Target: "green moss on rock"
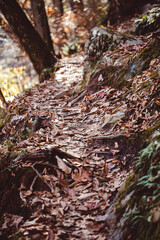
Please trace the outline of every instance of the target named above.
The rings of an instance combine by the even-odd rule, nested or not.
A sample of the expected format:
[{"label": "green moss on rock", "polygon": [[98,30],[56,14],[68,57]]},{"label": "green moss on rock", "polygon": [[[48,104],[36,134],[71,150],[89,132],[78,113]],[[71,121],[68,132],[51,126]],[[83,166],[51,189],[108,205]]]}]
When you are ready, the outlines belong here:
[{"label": "green moss on rock", "polygon": [[[118,239],[121,240],[125,239],[140,240],[156,240],[160,239],[160,184],[159,186],[160,178],[160,168],[159,170],[160,162],[160,133],[156,136],[156,140],[154,140],[141,152],[139,157],[137,161],[135,171],[127,179],[123,187],[120,192],[117,200],[114,205],[110,210],[110,216],[114,211],[114,216],[116,219],[113,229],[113,233],[109,240],[114,240]],[[108,219],[107,221],[108,225],[109,223]]]},{"label": "green moss on rock", "polygon": [[148,15],[143,15],[140,17],[135,19],[134,24],[133,32],[138,35],[144,34],[148,32],[152,32],[158,30],[160,27],[160,5],[158,8],[158,6],[156,7],[151,9],[147,14]]}]

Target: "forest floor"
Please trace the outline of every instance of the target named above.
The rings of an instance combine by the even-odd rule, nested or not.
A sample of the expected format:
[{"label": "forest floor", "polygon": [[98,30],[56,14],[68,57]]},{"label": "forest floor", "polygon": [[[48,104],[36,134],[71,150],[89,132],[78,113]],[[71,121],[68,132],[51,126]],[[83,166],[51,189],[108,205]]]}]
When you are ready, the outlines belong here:
[{"label": "forest floor", "polygon": [[[0,147],[1,157],[5,159],[3,165],[9,159],[5,157],[12,155],[13,161],[3,169],[3,180],[0,176],[2,197],[0,210],[4,214],[1,220],[0,239],[37,239],[81,239],[102,240],[108,238],[109,229],[105,223],[105,213],[112,203],[121,185],[134,167],[134,159],[140,149],[140,142],[131,137],[153,126],[159,117],[158,112],[150,113],[148,109],[154,105],[158,107],[160,103],[158,99],[154,97],[159,85],[159,81],[154,75],[154,68],[160,65],[160,58],[154,59],[147,70],[140,76],[134,77],[134,88],[118,90],[108,86],[104,86],[96,92],[82,90],[81,94],[71,94],[70,90],[75,89],[82,80],[85,61],[85,53],[80,53],[71,57],[63,58],[59,64],[60,68],[52,78],[17,96],[4,111],[3,115],[9,117],[4,119],[1,129],[1,143]],[[126,45],[122,51],[126,52]],[[152,80],[152,85],[147,83]]]}]

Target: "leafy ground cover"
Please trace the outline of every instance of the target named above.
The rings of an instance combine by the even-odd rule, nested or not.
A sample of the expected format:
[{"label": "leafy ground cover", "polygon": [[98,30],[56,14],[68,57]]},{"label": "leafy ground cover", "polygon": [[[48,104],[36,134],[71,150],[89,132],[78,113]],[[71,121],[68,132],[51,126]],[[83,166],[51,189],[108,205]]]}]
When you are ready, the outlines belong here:
[{"label": "leafy ground cover", "polygon": [[[83,77],[83,69],[85,62],[85,56],[83,52],[68,58],[63,58],[59,64],[60,68],[50,80],[46,81],[19,95],[5,108],[0,111],[1,116],[0,127],[0,155],[1,159],[0,188],[0,206],[1,218],[0,239],[108,239],[111,230],[103,217],[111,205],[120,187],[135,167],[135,158],[140,150],[147,145],[150,137],[160,125],[159,112],[160,101],[159,97],[160,83],[160,57],[154,58],[147,69],[135,77],[130,87],[119,90],[106,85],[95,92],[85,90],[77,94],[76,90]],[[145,171],[144,181],[150,177],[150,169]],[[146,217],[154,219],[158,216],[152,213]],[[122,46],[119,51],[126,53],[126,46]],[[154,208],[158,209],[156,197]],[[141,156],[142,160],[146,162],[146,156]],[[158,165],[155,160],[153,167]],[[130,46],[129,51],[132,51]]]}]

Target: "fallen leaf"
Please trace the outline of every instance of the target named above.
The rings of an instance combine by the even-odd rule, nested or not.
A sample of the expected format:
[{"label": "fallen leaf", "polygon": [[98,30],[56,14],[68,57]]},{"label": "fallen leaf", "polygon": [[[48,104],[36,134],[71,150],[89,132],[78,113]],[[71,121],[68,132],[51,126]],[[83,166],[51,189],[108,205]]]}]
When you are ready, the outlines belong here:
[{"label": "fallen leaf", "polygon": [[83,194],[83,193],[76,199],[82,200],[83,199],[87,199],[85,198],[91,197],[97,195],[97,193],[92,192],[90,193]]}]

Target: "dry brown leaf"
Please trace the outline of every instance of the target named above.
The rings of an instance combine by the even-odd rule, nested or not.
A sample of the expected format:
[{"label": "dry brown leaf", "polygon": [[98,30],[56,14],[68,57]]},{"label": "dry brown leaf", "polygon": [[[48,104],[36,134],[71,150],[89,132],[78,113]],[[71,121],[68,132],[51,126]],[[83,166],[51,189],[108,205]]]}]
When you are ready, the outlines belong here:
[{"label": "dry brown leaf", "polygon": [[89,180],[89,183],[92,179],[91,180],[89,171],[86,170],[82,168],[80,168],[79,171],[80,172],[72,173],[72,179],[76,181],[74,182],[88,182]]},{"label": "dry brown leaf", "polygon": [[113,155],[113,156],[120,152],[120,150],[111,150],[111,151]]},{"label": "dry brown leaf", "polygon": [[104,168],[104,172],[107,173],[108,173],[108,168],[109,170],[108,165],[109,164],[105,164]]},{"label": "dry brown leaf", "polygon": [[88,211],[88,208],[86,206],[82,205],[80,205],[77,210],[84,211]]},{"label": "dry brown leaf", "polygon": [[71,172],[71,168],[66,165],[63,160],[64,159],[62,159],[57,156],[56,156],[58,167],[62,170],[67,174],[70,174]]}]

